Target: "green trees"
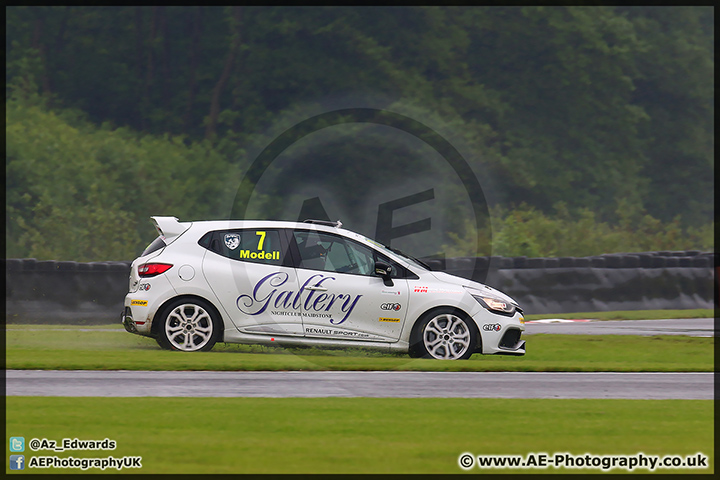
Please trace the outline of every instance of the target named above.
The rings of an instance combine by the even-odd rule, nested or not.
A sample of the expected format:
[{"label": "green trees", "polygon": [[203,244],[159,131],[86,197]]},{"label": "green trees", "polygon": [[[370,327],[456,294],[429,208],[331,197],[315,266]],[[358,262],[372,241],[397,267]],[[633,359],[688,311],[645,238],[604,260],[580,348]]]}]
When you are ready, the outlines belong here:
[{"label": "green trees", "polygon": [[239,177],[239,172],[205,142],[196,142],[187,147],[179,137],[142,135],[125,128],[112,130],[106,126],[99,128],[81,118],[58,115],[26,100],[10,99],[6,105],[6,208],[7,256],[84,261],[133,259],[153,237],[149,215],[177,215],[183,220],[222,218],[229,211]]},{"label": "green trees", "polygon": [[620,9],[632,22],[641,46],[636,59],[637,74],[633,79],[635,86],[631,101],[648,116],[638,135],[645,140],[645,154],[648,159],[640,174],[648,180],[644,205],[661,220],[670,221],[677,213],[682,215],[683,223],[694,224],[708,221],[713,215],[714,126],[713,59],[714,24],[706,9],[686,7],[661,8],[639,7],[628,7]]},{"label": "green trees", "polygon": [[547,213],[555,202],[566,200],[572,206],[587,206],[608,218],[614,212],[617,198],[627,198],[640,203],[643,193],[643,180],[637,175],[647,161],[642,148],[643,140],[637,133],[638,127],[648,116],[629,101],[633,91],[634,57],[637,52],[637,42],[631,22],[608,7],[584,8],[508,7],[479,11],[483,27],[472,30],[469,56],[475,81],[499,93],[504,108],[494,121],[504,163],[512,177],[505,179],[517,200],[531,203]]},{"label": "green trees", "polygon": [[[251,161],[246,151],[268,143],[267,130],[285,112],[302,112],[306,105],[324,106],[346,96],[368,98],[375,109],[408,106],[431,112],[464,142],[474,169],[491,179],[507,222],[517,216],[562,220],[555,207],[563,202],[575,223],[588,218],[611,229],[622,228],[621,212],[631,212],[659,232],[675,224],[687,239],[690,231],[709,231],[713,217],[714,131],[713,123],[714,29],[712,7],[231,7],[125,6],[115,7],[8,7],[6,11],[7,255],[61,256],[70,259],[132,258],[147,236],[147,216],[164,212],[194,218],[225,215],[243,168]],[[60,222],[76,224],[75,232],[58,232],[53,244],[40,247],[49,230],[59,229]],[[351,176],[339,176],[339,189],[354,182]],[[102,257],[122,245],[133,245],[121,254]],[[99,243],[86,237],[94,233],[107,239]],[[121,189],[128,179],[139,188]],[[165,184],[153,175],[163,171]]]}]

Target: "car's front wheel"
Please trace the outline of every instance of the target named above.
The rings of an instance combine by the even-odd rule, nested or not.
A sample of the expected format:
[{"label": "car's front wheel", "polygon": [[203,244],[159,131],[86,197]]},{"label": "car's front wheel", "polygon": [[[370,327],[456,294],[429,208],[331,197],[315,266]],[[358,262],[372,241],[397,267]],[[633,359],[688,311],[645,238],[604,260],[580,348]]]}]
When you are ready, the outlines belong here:
[{"label": "car's front wheel", "polygon": [[426,313],[416,324],[412,332],[410,340],[410,356],[415,357],[456,360],[461,359],[468,359],[475,351],[478,340],[478,333],[471,319],[464,314],[454,309],[444,308]]},{"label": "car's front wheel", "polygon": [[220,331],[220,322],[210,305],[200,299],[180,299],[167,306],[161,316],[157,339],[158,344],[165,349],[191,352],[196,351],[209,351],[216,344]]}]

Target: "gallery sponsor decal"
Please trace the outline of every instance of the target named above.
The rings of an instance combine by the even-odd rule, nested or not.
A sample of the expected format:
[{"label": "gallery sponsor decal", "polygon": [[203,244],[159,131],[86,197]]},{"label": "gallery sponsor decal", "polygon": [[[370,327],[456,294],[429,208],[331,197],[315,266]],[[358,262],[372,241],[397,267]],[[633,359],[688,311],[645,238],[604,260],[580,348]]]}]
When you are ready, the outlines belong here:
[{"label": "gallery sponsor decal", "polygon": [[385,310],[398,311],[402,308],[400,303],[385,303],[380,305],[380,309]]},{"label": "gallery sponsor decal", "polygon": [[388,318],[380,317],[379,320],[381,322],[389,322],[396,323],[400,322],[400,318]]},{"label": "gallery sponsor decal", "polygon": [[147,306],[148,302],[147,300],[131,300],[131,306]]},{"label": "gallery sponsor decal", "polygon": [[262,314],[269,308],[297,311],[302,311],[303,316],[320,316],[329,318],[331,324],[338,325],[346,321],[363,295],[354,295],[347,293],[318,293],[316,289],[323,288],[330,288],[335,277],[318,274],[309,277],[299,289],[281,289],[289,280],[289,275],[284,272],[274,272],[260,279],[254,287],[251,294],[244,294],[239,296],[236,301],[237,308],[244,314],[253,316]]},{"label": "gallery sponsor decal", "polygon": [[279,310],[277,311],[270,311],[271,315],[276,316],[286,316],[299,317],[301,316],[307,318],[326,318],[331,319],[333,314],[325,313],[303,312],[303,313],[291,311],[285,311]]},{"label": "gallery sponsor decal", "polygon": [[225,234],[224,238],[224,242],[227,248],[231,250],[234,250],[239,247],[240,243],[240,235],[238,234]]},{"label": "gallery sponsor decal", "polygon": [[414,293],[428,293],[428,287],[426,286],[415,286],[414,289]]},{"label": "gallery sponsor decal", "polygon": [[502,327],[501,326],[500,324],[484,324],[482,328],[483,328],[484,331],[500,331]]}]

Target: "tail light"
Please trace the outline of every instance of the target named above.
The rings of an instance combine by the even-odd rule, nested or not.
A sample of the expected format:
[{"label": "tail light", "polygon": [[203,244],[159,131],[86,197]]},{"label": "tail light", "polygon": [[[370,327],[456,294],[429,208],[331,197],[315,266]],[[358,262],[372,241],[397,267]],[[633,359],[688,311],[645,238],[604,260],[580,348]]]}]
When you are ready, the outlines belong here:
[{"label": "tail light", "polygon": [[169,264],[159,263],[148,263],[138,266],[138,273],[140,277],[152,277],[163,273],[170,269],[173,265]]}]

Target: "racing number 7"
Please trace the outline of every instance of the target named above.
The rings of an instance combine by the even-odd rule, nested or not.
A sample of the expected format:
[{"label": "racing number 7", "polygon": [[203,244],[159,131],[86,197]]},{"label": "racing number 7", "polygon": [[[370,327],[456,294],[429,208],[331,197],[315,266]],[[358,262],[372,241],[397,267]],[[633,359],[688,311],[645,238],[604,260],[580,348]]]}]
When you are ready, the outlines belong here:
[{"label": "racing number 7", "polygon": [[262,250],[263,248],[264,241],[266,234],[266,232],[264,231],[258,231],[257,230],[256,235],[260,236],[260,239],[258,243],[258,251]]}]

